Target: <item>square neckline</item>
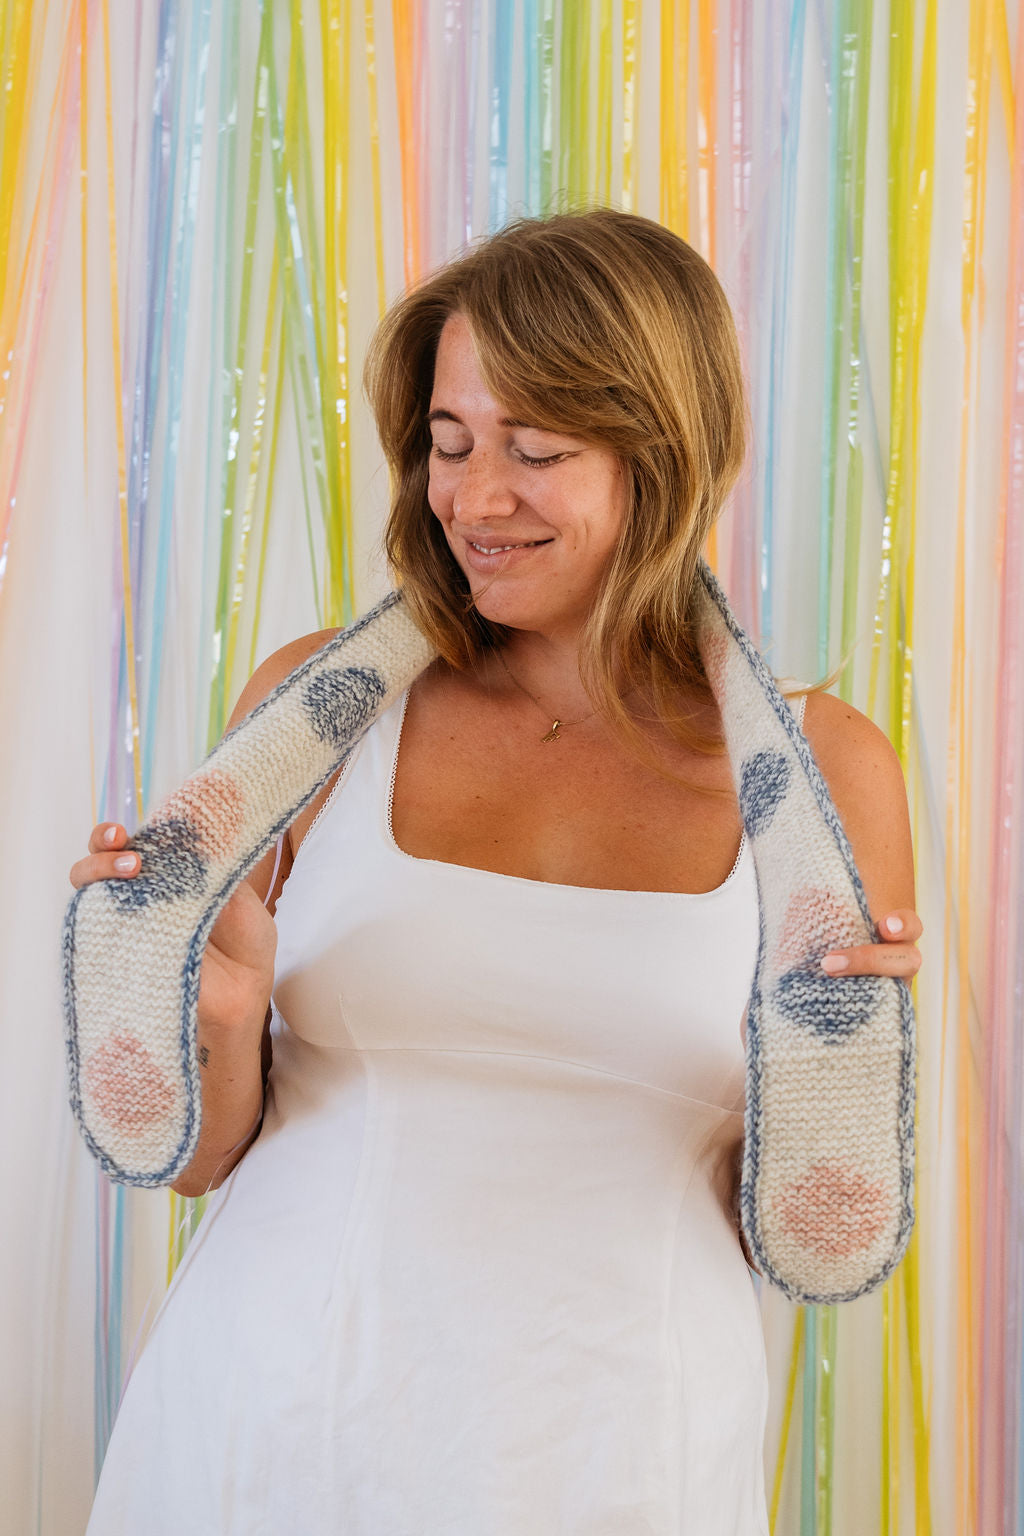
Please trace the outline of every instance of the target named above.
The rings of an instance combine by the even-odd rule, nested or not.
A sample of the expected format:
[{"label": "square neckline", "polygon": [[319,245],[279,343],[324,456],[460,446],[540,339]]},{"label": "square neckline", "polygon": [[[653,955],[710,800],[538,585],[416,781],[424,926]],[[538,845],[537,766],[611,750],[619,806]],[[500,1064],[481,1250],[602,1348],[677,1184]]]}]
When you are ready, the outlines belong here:
[{"label": "square neckline", "polygon": [[735,885],[749,846],[746,828],[742,831],[740,844],[732,867],[722,883],[706,892],[665,891],[604,887],[548,881],[491,870],[482,867],[414,855],[401,848],[395,837],[393,825],[393,802],[404,722],[411,688],[406,688],[401,699],[383,809],[383,830],[386,846],[397,856],[414,864],[464,872],[470,875],[549,891],[593,893],[604,896],[620,896],[693,902],[718,897],[726,893]]}]

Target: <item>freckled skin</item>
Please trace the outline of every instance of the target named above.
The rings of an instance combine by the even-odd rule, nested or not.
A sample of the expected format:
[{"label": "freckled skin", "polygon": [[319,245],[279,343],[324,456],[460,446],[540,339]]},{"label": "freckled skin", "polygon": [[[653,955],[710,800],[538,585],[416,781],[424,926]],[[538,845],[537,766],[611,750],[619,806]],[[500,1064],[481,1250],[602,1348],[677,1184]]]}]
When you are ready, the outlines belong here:
[{"label": "freckled skin", "polygon": [[[507,425],[506,409],[491,396],[480,372],[468,325],[456,314],[446,322],[439,341],[430,410],[448,413],[431,423],[433,446],[429,467],[428,501],[469,584],[478,610],[489,619],[556,640],[573,642],[621,534],[625,505],[625,480],[616,454],[571,436],[528,426]],[[502,544],[542,541],[538,549],[487,564],[474,559],[471,542],[475,538]]]}]

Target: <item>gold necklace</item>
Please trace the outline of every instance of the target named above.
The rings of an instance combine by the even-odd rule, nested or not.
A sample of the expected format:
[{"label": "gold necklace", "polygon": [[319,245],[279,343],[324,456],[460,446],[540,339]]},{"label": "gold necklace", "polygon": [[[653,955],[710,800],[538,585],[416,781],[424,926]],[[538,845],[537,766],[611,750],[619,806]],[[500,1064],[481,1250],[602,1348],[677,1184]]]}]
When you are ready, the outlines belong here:
[{"label": "gold necklace", "polygon": [[[575,721],[565,721],[557,717],[553,719],[550,729],[540,738],[542,744],[561,740],[560,730],[583,723],[598,714],[596,709]],[[513,685],[530,700],[546,719],[551,718],[538,699],[523,686],[513,674],[502,652],[499,650],[495,653]]]}]

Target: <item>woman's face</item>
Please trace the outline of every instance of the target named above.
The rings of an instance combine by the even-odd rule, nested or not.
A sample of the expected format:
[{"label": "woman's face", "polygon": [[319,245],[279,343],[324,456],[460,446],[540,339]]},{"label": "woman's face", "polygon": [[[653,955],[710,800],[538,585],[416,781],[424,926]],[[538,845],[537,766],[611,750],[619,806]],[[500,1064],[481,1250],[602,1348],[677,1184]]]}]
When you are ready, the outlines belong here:
[{"label": "woman's face", "polygon": [[429,414],[432,438],[427,499],[470,586],[477,610],[490,621],[559,638],[573,638],[586,617],[623,527],[626,482],[616,454],[571,436],[510,418],[504,407],[490,395],[479,370],[468,325],[458,313],[447,320],[439,340]]}]

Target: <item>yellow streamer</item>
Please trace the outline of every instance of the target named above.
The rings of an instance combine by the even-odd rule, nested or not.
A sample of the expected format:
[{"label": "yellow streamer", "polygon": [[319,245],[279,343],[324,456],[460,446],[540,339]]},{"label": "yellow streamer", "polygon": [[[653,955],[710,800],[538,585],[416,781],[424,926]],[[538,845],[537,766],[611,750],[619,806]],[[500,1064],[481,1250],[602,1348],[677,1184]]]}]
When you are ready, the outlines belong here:
[{"label": "yellow streamer", "polygon": [[[903,589],[901,643],[893,647],[894,679],[890,732],[908,779],[910,767],[916,580],[916,544],[921,445],[924,316],[928,281],[934,180],[938,16],[935,0],[928,0],[922,45],[921,82],[915,131],[912,180],[915,191],[915,209],[908,233],[910,281],[909,330],[910,456],[905,521],[894,564]],[[919,1229],[914,1234],[902,1268],[902,1313],[905,1325],[910,1389],[910,1420],[912,1425],[915,1526],[918,1536],[931,1532],[930,1430],[925,1398],[920,1330],[920,1296],[921,1272],[918,1262]]]},{"label": "yellow streamer", "polygon": [[[56,180],[58,145],[76,34],[74,27],[67,28],[46,134],[41,173],[37,177],[33,210],[16,283],[10,280],[11,264],[22,244],[21,213],[27,156],[21,151],[9,184],[0,184],[0,234],[5,242],[6,255],[0,281],[0,358],[10,360],[31,350],[23,342],[34,321],[38,325],[38,308],[29,301],[42,260],[44,243],[40,237],[44,193],[50,189],[52,217],[53,188]],[[40,48],[29,56],[10,45],[4,55],[0,99],[0,123],[6,144],[8,134],[6,112],[38,96]],[[15,468],[6,461],[16,456],[30,392],[26,389],[21,395],[17,430],[9,420],[0,438],[0,554],[2,558],[9,523]],[[18,376],[14,367],[0,367],[0,417],[7,416],[12,385]],[[4,95],[11,97],[9,108],[2,101]]]},{"label": "yellow streamer", "polygon": [[598,49],[597,138],[599,149],[595,180],[599,199],[605,205],[609,203],[611,196],[612,147],[612,84],[611,73],[612,55],[611,40],[613,0],[601,0]]},{"label": "yellow streamer", "polygon": [[794,1321],[790,1357],[790,1361],[770,1507],[770,1532],[775,1536],[783,1486],[803,1341],[806,1316],[805,1308],[794,1308]]},{"label": "yellow streamer", "polygon": [[635,201],[635,182],[634,159],[635,135],[638,6],[638,0],[623,0],[622,23],[623,27],[622,146],[622,205],[625,210],[632,211]]},{"label": "yellow streamer", "polygon": [[30,98],[27,87],[29,74],[32,10],[29,0],[17,0],[12,10],[3,15],[2,90],[0,94],[0,126],[2,130],[2,150],[0,154],[0,292],[6,293],[8,264],[12,249],[17,250],[20,232],[19,223],[24,178],[27,168],[25,137],[26,106]]},{"label": "yellow streamer", "polygon": [[[970,1026],[969,940],[970,936],[970,761],[968,747],[973,709],[966,654],[966,520],[971,431],[971,405],[974,398],[976,277],[982,251],[988,115],[994,24],[993,0],[976,0],[971,9],[969,34],[964,228],[962,246],[961,309],[964,349],[952,635],[953,658],[947,764],[945,933],[951,936],[954,918],[953,880],[956,876],[958,994],[957,1001],[957,1105],[959,1265],[958,1269],[957,1400],[963,1407],[963,1434],[957,1438],[956,1518],[969,1530],[977,1504],[977,1425],[973,1407],[979,1399],[975,1331],[974,1223],[972,1195],[974,1078]],[[944,945],[943,988],[943,1021],[947,1016],[951,943]]]}]

